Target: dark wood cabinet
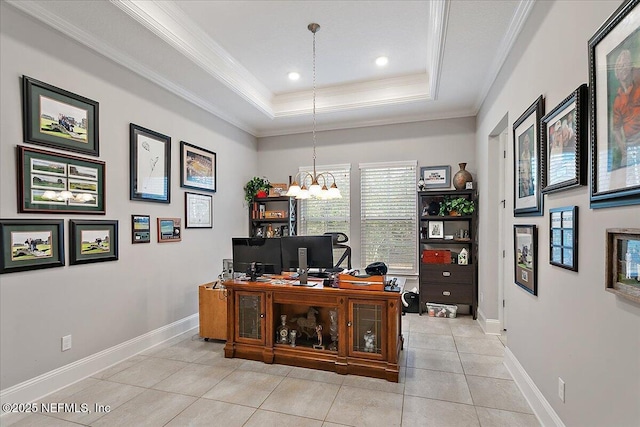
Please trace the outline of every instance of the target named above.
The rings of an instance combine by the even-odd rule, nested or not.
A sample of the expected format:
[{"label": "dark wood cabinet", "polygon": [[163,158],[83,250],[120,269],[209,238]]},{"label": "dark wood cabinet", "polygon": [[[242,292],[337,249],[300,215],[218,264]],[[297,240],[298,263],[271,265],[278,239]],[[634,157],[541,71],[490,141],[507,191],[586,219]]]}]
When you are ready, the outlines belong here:
[{"label": "dark wood cabinet", "polygon": [[[426,303],[455,304],[469,304],[474,320],[477,316],[477,281],[478,261],[477,220],[478,204],[477,193],[473,190],[422,191],[418,193],[420,228],[419,245],[418,249],[420,262],[419,285],[420,314],[426,311]],[[462,198],[474,202],[474,211],[465,215],[450,215],[439,208],[447,201]],[[466,252],[466,264],[459,254]]]},{"label": "dark wood cabinet", "polygon": [[256,198],[251,202],[249,212],[249,237],[279,237],[292,235],[297,235],[297,199],[282,196],[276,197]]}]

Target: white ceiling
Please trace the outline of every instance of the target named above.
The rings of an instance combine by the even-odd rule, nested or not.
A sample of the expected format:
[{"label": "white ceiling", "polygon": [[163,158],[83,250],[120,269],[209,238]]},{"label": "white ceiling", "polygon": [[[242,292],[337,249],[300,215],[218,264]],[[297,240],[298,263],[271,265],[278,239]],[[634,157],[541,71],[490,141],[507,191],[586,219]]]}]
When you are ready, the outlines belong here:
[{"label": "white ceiling", "polygon": [[[312,124],[312,34],[306,26],[315,21],[322,26],[316,35],[317,130],[325,130],[475,115],[487,93],[530,11],[534,0],[329,1],[81,0],[7,0],[14,6],[161,86],[257,137],[310,131]],[[382,55],[388,56],[389,64],[383,68],[376,67],[373,60]],[[290,71],[300,72],[300,80],[293,82],[286,77]]]}]

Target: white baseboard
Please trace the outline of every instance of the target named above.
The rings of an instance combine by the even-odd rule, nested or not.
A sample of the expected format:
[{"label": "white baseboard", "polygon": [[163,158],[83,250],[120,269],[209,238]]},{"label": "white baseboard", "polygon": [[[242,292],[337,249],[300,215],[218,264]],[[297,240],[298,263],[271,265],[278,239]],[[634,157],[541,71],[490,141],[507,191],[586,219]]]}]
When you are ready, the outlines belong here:
[{"label": "white baseboard", "polygon": [[489,335],[501,335],[502,331],[501,322],[496,319],[487,319],[483,312],[478,308],[477,319],[478,323],[485,333]]},{"label": "white baseboard", "polygon": [[504,364],[508,370],[525,398],[534,412],[542,426],[546,426],[565,427],[565,425],[530,377],[508,347],[505,347]]},{"label": "white baseboard", "polygon": [[192,315],[97,353],[28,380],[0,391],[0,403],[24,403],[33,402],[47,395],[90,376],[102,370],[118,363],[147,349],[199,326],[199,314]]}]

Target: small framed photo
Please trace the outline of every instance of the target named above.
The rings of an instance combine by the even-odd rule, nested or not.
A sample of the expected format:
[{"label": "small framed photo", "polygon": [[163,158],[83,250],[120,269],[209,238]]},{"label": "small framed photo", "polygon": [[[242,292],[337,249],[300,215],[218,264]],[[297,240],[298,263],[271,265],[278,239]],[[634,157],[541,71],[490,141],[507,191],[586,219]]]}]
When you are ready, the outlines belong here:
[{"label": "small framed photo", "polygon": [[180,167],[181,179],[180,183],[181,187],[194,189],[212,192],[216,192],[216,174],[217,170],[216,159],[216,153],[196,146],[181,140],[180,158],[181,160]]},{"label": "small framed photo", "polygon": [[578,206],[572,206],[570,207],[565,207],[550,209],[550,264],[578,272]]},{"label": "small framed photo", "polygon": [[269,190],[268,197],[280,197],[285,196],[288,190],[289,185],[285,183],[271,183],[271,187]]},{"label": "small framed photo", "polygon": [[640,303],[640,229],[606,229],[606,290],[629,300]]},{"label": "small framed photo", "polygon": [[181,218],[157,218],[158,238],[158,243],[171,242],[177,242],[181,241]]},{"label": "small framed photo", "polygon": [[537,229],[535,225],[514,225],[514,279],[516,284],[526,291],[537,296]]},{"label": "small framed photo", "polygon": [[69,236],[70,246],[70,265],[110,261],[118,260],[118,220],[75,220],[71,219],[69,222],[70,232]]},{"label": "small framed photo", "polygon": [[131,215],[132,225],[132,244],[143,243],[150,243],[150,215],[137,215],[133,214],[135,215]]},{"label": "small framed photo", "polygon": [[424,183],[423,187],[425,190],[434,189],[446,189],[451,187],[451,168],[448,164],[443,166],[429,166],[420,168],[420,178]]},{"label": "small framed photo", "polygon": [[444,221],[428,221],[428,236],[426,236],[430,239],[443,239],[444,237]]},{"label": "small framed photo", "polygon": [[64,241],[64,220],[34,219],[0,219],[0,241],[1,247],[0,274],[48,268],[65,266]]},{"label": "small framed photo", "polygon": [[171,138],[154,131],[130,123],[130,199],[162,203],[170,203],[170,184]]},{"label": "small framed photo", "polygon": [[626,0],[596,32],[588,42],[591,127],[591,176],[590,207],[595,208],[603,208],[626,205],[640,204],[640,129],[636,124],[638,119],[637,101],[638,97],[637,79],[638,65],[640,58],[640,9],[637,0]]},{"label": "small framed photo", "polygon": [[542,215],[542,199],[540,189],[540,123],[544,108],[544,100],[541,95],[514,123],[513,128],[514,154],[514,216],[537,216]]},{"label": "small framed photo", "polygon": [[99,157],[99,103],[92,100],[26,76],[22,76],[23,113],[23,130],[24,142],[37,144],[64,150],[76,152]]},{"label": "small framed photo", "polygon": [[105,214],[105,162],[18,146],[18,212],[23,213],[68,213]]},{"label": "small framed photo", "polygon": [[585,83],[574,91],[549,113],[542,118],[541,141],[541,193],[549,193],[580,186],[586,184],[587,168],[587,158],[585,150],[587,135],[587,103],[586,99],[588,90]]},{"label": "small framed photo", "polygon": [[185,218],[186,228],[213,228],[213,197],[210,195],[205,195],[187,192],[185,195]]}]

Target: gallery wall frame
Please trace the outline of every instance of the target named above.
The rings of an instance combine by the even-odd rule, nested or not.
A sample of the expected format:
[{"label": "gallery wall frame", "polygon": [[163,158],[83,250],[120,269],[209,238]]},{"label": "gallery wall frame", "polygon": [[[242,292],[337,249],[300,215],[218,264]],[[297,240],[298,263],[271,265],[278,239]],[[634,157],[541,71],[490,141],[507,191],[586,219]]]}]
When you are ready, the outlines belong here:
[{"label": "gallery wall frame", "polygon": [[65,266],[64,235],[64,220],[44,219],[0,219],[0,243],[1,247],[0,264],[0,274]]},{"label": "gallery wall frame", "polygon": [[540,122],[544,112],[544,98],[540,95],[513,124],[514,162],[514,216],[542,216],[543,201],[540,189]]},{"label": "gallery wall frame", "polygon": [[180,183],[181,187],[213,192],[217,191],[217,156],[215,152],[181,141],[180,146],[180,170],[181,178]]},{"label": "gallery wall frame", "polygon": [[537,240],[537,229],[536,225],[525,225],[515,224],[514,229],[514,280],[517,285],[526,291],[536,296],[538,295],[537,280],[537,255],[538,251]]},{"label": "gallery wall frame", "polygon": [[150,217],[149,215],[142,215],[133,214],[131,217],[132,244],[145,243],[150,243],[151,240],[150,235],[151,232]]},{"label": "gallery wall frame", "polygon": [[540,141],[541,165],[541,190],[542,194],[555,192],[581,186],[587,184],[587,155],[586,149],[588,136],[587,125],[588,88],[586,84],[582,84],[568,96],[558,105],[541,119]]},{"label": "gallery wall frame", "polygon": [[640,61],[640,10],[638,6],[639,0],[627,0],[618,8],[596,32],[588,42],[591,127],[591,173],[590,204],[591,208],[605,208],[617,206],[640,204],[640,174],[636,173],[640,165],[640,134],[635,126],[637,113],[634,108],[628,108],[629,103],[640,94],[640,89],[634,82],[637,69],[632,66]]},{"label": "gallery wall frame", "polygon": [[424,190],[450,188],[451,186],[451,165],[442,165],[440,166],[430,166],[420,167],[420,179],[424,181]]},{"label": "gallery wall frame", "polygon": [[181,241],[182,231],[181,222],[181,218],[157,218],[157,227],[158,243],[177,242]]},{"label": "gallery wall frame", "polygon": [[90,99],[27,76],[22,76],[23,118],[23,136],[24,142],[36,144],[95,156],[99,156],[99,102]]},{"label": "gallery wall frame", "polygon": [[118,220],[83,220],[69,219],[69,251],[70,265],[83,264],[118,260],[118,250],[119,246],[118,231]]},{"label": "gallery wall frame", "polygon": [[18,213],[76,213],[105,215],[106,210],[105,192],[106,172],[106,164],[101,161],[45,151],[22,146],[17,147],[18,166],[17,170],[18,176]]},{"label": "gallery wall frame", "polygon": [[605,290],[632,301],[636,303],[640,303],[640,229],[636,228],[611,228],[606,230],[606,266],[605,264],[606,277]]},{"label": "gallery wall frame", "polygon": [[578,271],[578,214],[579,210],[578,206],[563,207],[550,209],[550,250],[549,254],[550,264],[573,271]]},{"label": "gallery wall frame", "polygon": [[130,200],[136,200],[170,204],[171,172],[171,137],[162,134],[131,123],[130,128]]},{"label": "gallery wall frame", "polygon": [[210,195],[206,195],[187,192],[185,194],[185,228],[213,228],[213,197]]}]

